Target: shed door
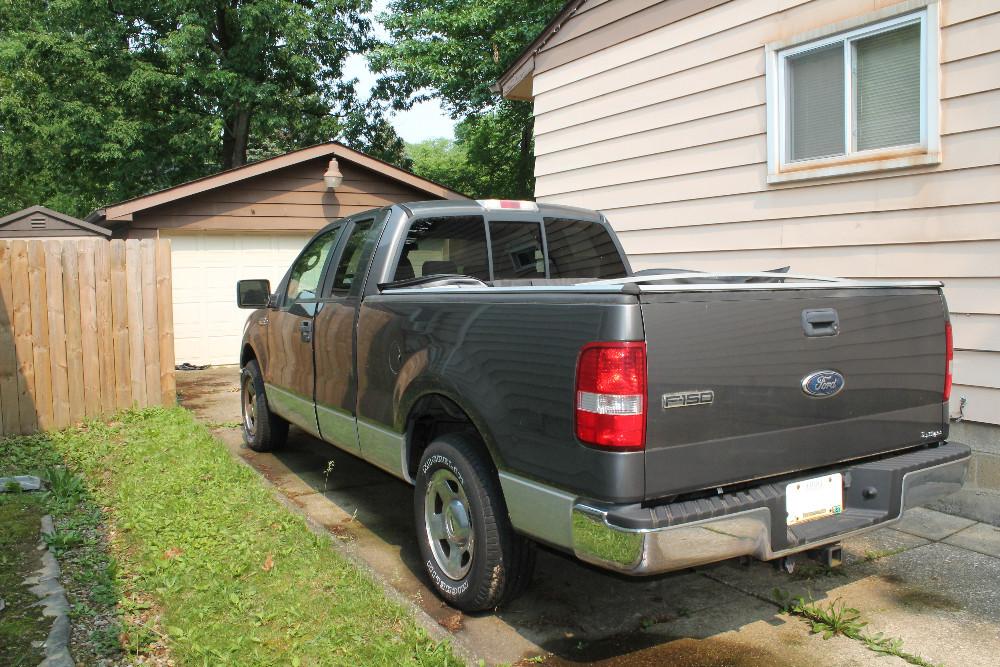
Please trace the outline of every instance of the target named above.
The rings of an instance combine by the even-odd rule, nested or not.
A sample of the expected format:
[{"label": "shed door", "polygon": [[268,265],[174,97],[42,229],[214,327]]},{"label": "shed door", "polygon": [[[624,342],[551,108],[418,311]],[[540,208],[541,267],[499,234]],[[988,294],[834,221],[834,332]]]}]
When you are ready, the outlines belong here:
[{"label": "shed door", "polygon": [[171,240],[172,248],[172,270],[175,348],[176,363],[209,364],[238,364],[243,328],[249,311],[237,309],[235,302],[235,285],[238,280],[249,278],[268,278],[273,290],[311,235],[291,233],[264,234],[242,233],[213,233],[205,232],[164,234],[160,235]]}]

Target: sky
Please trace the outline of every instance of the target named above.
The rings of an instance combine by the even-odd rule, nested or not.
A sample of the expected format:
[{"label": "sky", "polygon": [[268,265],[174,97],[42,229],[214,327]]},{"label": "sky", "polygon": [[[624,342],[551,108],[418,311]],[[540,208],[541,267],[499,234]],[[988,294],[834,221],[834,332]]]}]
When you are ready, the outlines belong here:
[{"label": "sky", "polygon": [[[406,142],[415,143],[428,139],[442,137],[450,139],[454,137],[454,121],[448,117],[437,100],[432,100],[415,105],[412,109],[402,112],[395,112],[391,120],[396,131]],[[345,64],[344,74],[345,78],[358,78],[358,90],[367,95],[374,83],[375,77],[368,68],[366,58],[361,55],[352,55]],[[387,0],[373,0],[373,15],[376,16],[385,11]],[[380,24],[375,20],[376,35],[380,38],[386,38],[387,34]]]}]

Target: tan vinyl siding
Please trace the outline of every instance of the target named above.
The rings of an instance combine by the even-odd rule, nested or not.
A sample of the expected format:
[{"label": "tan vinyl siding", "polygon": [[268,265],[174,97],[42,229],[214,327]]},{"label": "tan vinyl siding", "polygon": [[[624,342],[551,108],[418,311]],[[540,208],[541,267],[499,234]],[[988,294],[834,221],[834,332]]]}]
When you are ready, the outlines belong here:
[{"label": "tan vinyl siding", "polygon": [[274,231],[307,232],[315,231],[334,219],[394,203],[427,199],[428,194],[407,187],[393,180],[342,160],[339,164],[345,181],[333,192],[327,190],[322,178],[330,158],[321,158],[194,195],[138,213],[130,226],[132,230],[157,228],[184,231],[219,231],[270,232]]},{"label": "tan vinyl siding", "polygon": [[[884,0],[733,0],[723,3],[704,2],[698,11],[675,8],[672,20],[634,30],[634,36],[609,46],[597,29],[570,29],[579,16],[568,21],[537,57],[532,81],[536,116],[536,196],[541,201],[596,208],[608,214],[636,268],[670,267],[709,270],[758,270],[788,265],[800,272],[871,278],[931,278],[944,280],[955,327],[956,357],[955,397],[967,397],[966,418],[1000,425],[1000,82],[1000,0],[940,0],[940,165],[768,185],[764,46],[902,4]],[[623,25],[675,0],[646,4],[611,24]],[[589,2],[579,10],[594,17],[614,2],[588,9]]]}]

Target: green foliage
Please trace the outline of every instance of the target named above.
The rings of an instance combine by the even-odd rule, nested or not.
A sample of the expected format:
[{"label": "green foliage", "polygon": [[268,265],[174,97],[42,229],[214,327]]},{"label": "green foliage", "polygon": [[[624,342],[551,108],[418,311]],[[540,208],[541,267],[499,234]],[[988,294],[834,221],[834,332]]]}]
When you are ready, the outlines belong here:
[{"label": "green foliage", "polygon": [[[83,472],[98,500],[107,507],[116,530],[115,548],[123,578],[133,590],[153,594],[162,615],[164,635],[178,664],[389,664],[458,665],[447,646],[430,640],[401,606],[387,600],[379,586],[330,548],[329,539],[312,534],[303,521],[280,505],[252,471],[236,462],[216,440],[184,410],[177,408],[122,413],[112,424],[97,424],[50,435],[72,469]],[[132,624],[125,632],[128,643],[152,641],[153,636]]]},{"label": "green foliage", "polygon": [[51,496],[51,502],[71,509],[84,499],[86,492],[83,479],[74,473],[61,466],[56,466],[46,469],[45,478],[49,485],[49,492]]},{"label": "green foliage", "polygon": [[342,136],[346,143],[382,158],[405,163],[402,144],[377,107],[358,102],[353,81],[342,80],[345,57],[371,47],[370,0],[237,0],[225,3],[206,3],[189,0],[102,2],[92,0],[8,0],[0,5],[0,215],[34,204],[43,204],[80,217],[102,205],[174,185],[212,172]]},{"label": "green foliage", "polygon": [[[122,591],[116,566],[100,533],[104,518],[100,507],[93,503],[83,478],[61,465],[63,461],[48,434],[9,438],[0,442],[0,462],[6,456],[15,457],[20,470],[38,471],[49,483],[49,491],[43,494],[22,494],[40,506],[39,515],[46,512],[52,515],[56,532],[43,539],[59,557],[63,581],[71,607],[70,614],[74,621],[74,637],[89,637],[89,641],[75,643],[71,650],[78,664],[103,664],[121,655],[120,636],[136,634],[131,622],[121,616]],[[0,590],[4,590],[3,573],[9,569],[2,555],[11,551],[0,537]],[[37,542],[39,517],[35,515],[32,536],[22,546],[34,553]],[[9,527],[0,515],[0,536]],[[0,663],[6,664],[2,650],[0,650]],[[38,601],[31,595],[32,604]],[[4,645],[0,636],[0,649]]]},{"label": "green foliage", "polygon": [[465,146],[444,138],[436,138],[417,143],[406,144],[406,153],[411,162],[413,172],[427,179],[443,184],[456,191],[477,197],[480,190],[480,177],[469,162],[468,153]]},{"label": "green foliage", "polygon": [[[475,187],[458,188],[475,197],[533,197],[532,118],[530,103],[503,101],[489,88],[564,4],[562,0],[391,0],[386,13],[380,17],[390,35],[388,42],[377,47],[370,57],[372,70],[382,74],[374,95],[391,102],[395,109],[406,109],[416,102],[431,98],[439,99],[455,119],[463,119],[456,130],[456,143],[466,152],[466,165],[475,172]],[[452,177],[439,178],[444,184],[463,183],[469,178],[460,171]]]},{"label": "green foliage", "polygon": [[839,598],[824,605],[813,600],[800,597],[791,598],[788,593],[775,588],[773,595],[784,612],[805,619],[813,634],[821,634],[824,640],[837,636],[843,636],[862,643],[869,649],[881,655],[890,655],[898,657],[910,664],[922,667],[936,667],[932,663],[920,656],[906,652],[901,639],[886,636],[882,633],[869,633],[865,629],[868,625],[858,609],[849,606]]}]

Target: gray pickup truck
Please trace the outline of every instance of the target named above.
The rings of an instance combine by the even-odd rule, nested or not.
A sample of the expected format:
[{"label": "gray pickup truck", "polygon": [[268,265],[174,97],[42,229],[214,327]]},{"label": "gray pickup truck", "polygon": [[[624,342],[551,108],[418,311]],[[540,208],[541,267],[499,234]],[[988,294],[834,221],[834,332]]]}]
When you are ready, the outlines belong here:
[{"label": "gray pickup truck", "polygon": [[826,545],[899,519],[904,511],[961,488],[971,450],[947,439],[952,350],[950,325],[940,283],[886,283],[769,273],[633,272],[609,224],[600,213],[555,205],[493,200],[405,203],[354,215],[326,226],[309,242],[273,293],[266,280],[240,281],[237,291],[238,306],[257,309],[248,319],[241,352],[243,423],[246,444],[258,451],[282,445],[290,423],[415,485],[414,518],[421,555],[434,588],[450,604],[467,611],[495,608],[528,585],[537,541],[621,574],[648,575],[746,555],[769,561]]}]

